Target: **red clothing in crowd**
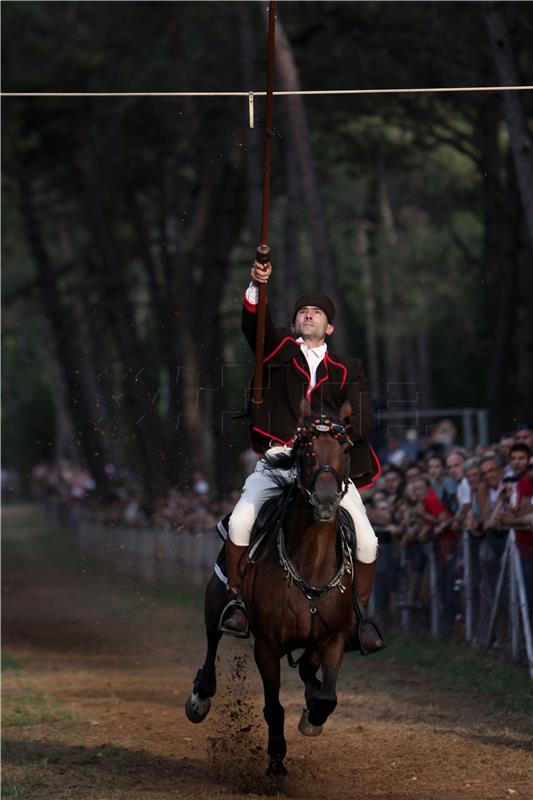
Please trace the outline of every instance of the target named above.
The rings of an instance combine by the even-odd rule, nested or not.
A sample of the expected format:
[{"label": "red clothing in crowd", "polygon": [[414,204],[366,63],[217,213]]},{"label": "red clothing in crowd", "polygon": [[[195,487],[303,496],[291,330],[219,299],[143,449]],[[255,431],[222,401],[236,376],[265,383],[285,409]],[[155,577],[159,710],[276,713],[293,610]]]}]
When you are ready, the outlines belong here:
[{"label": "red clothing in crowd", "polygon": [[[529,560],[533,559],[533,530],[516,530],[516,541],[521,558]],[[525,498],[533,498],[533,480],[528,474],[524,474],[517,483],[518,497],[520,501]]]},{"label": "red clothing in crowd", "polygon": [[[454,556],[457,554],[459,533],[447,528],[438,535],[437,546],[437,558],[439,563],[444,563],[447,556]],[[430,524],[430,528],[434,528],[437,523],[437,518],[443,514],[451,518],[452,514],[441,501],[434,490],[430,488],[423,502],[424,509],[430,514],[435,517],[435,522]]]}]

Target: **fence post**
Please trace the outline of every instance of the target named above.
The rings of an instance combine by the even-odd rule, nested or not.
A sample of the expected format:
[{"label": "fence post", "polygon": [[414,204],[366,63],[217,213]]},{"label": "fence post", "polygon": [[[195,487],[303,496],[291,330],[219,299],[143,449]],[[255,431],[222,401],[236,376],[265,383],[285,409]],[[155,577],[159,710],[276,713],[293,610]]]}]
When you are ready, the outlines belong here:
[{"label": "fence post", "polygon": [[509,559],[510,547],[510,540],[508,536],[505,548],[501,559],[500,572],[498,577],[493,605],[484,644],[486,648],[490,648],[492,642],[493,634],[501,595],[504,582],[505,573]]},{"label": "fence post", "polygon": [[469,532],[465,529],[462,536],[463,548],[463,575],[464,587],[465,609],[465,637],[467,642],[471,642],[474,637],[473,612],[473,584],[472,561],[472,545]]},{"label": "fence post", "polygon": [[484,447],[489,444],[488,410],[484,409],[478,409],[477,414],[477,424],[478,440],[478,444]]},{"label": "fence post", "polygon": [[463,415],[463,427],[464,445],[467,451],[472,451],[474,442],[473,427],[473,416],[471,410],[463,410],[462,417]]},{"label": "fence post", "polygon": [[402,580],[401,603],[401,613],[400,617],[401,625],[404,630],[409,630],[411,626],[411,614],[409,602],[410,602],[410,598],[408,594],[409,585],[407,571],[407,563],[405,545],[400,545],[400,564]]},{"label": "fence post", "polygon": [[[511,653],[514,660],[518,660],[520,650],[519,646],[520,624],[520,611],[518,601],[517,574],[515,560],[512,553],[509,560],[509,571],[508,575],[509,581],[509,616],[511,632]],[[509,546],[514,549],[515,546],[514,541]],[[509,532],[509,539],[511,536],[511,532]]]},{"label": "fence post", "polygon": [[440,629],[439,621],[440,621],[439,595],[438,588],[438,580],[435,549],[435,544],[431,542],[428,548],[429,575],[430,581],[430,599],[431,627],[431,632],[434,637],[438,637]]},{"label": "fence post", "polygon": [[527,595],[520,556],[516,543],[516,537],[514,529],[509,530],[509,537],[508,542],[510,547],[511,557],[514,563],[514,574],[515,574],[524,634],[529,674],[533,679],[533,643]]}]

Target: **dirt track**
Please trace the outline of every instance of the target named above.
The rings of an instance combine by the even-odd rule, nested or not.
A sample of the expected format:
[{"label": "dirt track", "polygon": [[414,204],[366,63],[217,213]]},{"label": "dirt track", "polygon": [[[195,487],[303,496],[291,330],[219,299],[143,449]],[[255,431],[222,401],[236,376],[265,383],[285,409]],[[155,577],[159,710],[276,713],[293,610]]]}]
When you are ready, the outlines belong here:
[{"label": "dirt track", "polygon": [[196,594],[179,590],[181,604],[176,608],[165,598],[112,576],[79,559],[70,546],[44,534],[33,509],[12,507],[4,514],[4,644],[12,666],[4,674],[4,797],[91,800],[165,800],[172,798],[258,798],[262,797],[419,799],[533,797],[531,742],[525,714],[499,711],[481,695],[443,686],[421,669],[400,668],[381,656],[365,659],[351,655],[344,662],[339,688],[339,705],[319,739],[307,740],[296,731],[303,695],[296,674],[284,670],[282,701],[286,709],[289,778],[279,781],[265,779],[266,754],[260,687],[247,643],[225,641],[221,649],[218,693],[208,719],[196,727],[186,720],[182,708],[203,655],[201,614]]}]

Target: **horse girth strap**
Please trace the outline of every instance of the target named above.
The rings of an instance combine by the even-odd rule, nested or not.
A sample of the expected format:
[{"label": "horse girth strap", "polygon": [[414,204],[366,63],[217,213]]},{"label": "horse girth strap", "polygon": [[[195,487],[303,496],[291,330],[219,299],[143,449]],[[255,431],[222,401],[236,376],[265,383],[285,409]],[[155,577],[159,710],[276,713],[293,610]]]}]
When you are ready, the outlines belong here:
[{"label": "horse girth strap", "polygon": [[287,552],[283,526],[279,528],[277,541],[280,564],[287,574],[290,586],[293,582],[300,589],[310,602],[320,599],[334,588],[338,588],[341,594],[345,592],[346,588],[342,582],[345,574],[353,575],[353,567],[352,546],[348,539],[348,535],[339,523],[337,534],[341,536],[342,554],[341,564],[336,574],[329,583],[319,587],[313,586],[305,581],[298,571]]}]

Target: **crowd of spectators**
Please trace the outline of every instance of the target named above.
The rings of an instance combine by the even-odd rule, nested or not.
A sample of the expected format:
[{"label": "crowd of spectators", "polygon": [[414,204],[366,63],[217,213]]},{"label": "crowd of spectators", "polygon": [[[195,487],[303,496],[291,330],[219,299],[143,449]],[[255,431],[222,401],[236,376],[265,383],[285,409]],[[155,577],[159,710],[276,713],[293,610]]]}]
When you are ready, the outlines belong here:
[{"label": "crowd of spectators", "polygon": [[37,497],[49,497],[57,505],[66,507],[70,510],[85,509],[106,525],[123,525],[137,527],[150,525],[173,529],[178,532],[185,531],[194,534],[204,534],[214,527],[219,519],[231,511],[238,498],[238,491],[226,498],[215,498],[203,473],[197,471],[193,474],[190,489],[170,488],[164,496],[156,498],[149,510],[143,499],[141,487],[131,473],[117,474],[114,465],[107,465],[106,470],[109,476],[109,490],[104,500],[97,494],[94,480],[85,468],[66,462],[55,464],[39,464],[32,471],[32,494]]},{"label": "crowd of spectators", "polygon": [[[510,528],[514,529],[530,603],[533,592],[533,427],[522,422],[513,431],[504,433],[498,443],[469,452],[455,444],[456,431],[452,422],[445,420],[435,427],[431,436],[420,438],[415,430],[408,430],[404,436],[392,435],[383,440],[377,451],[382,467],[380,475],[372,487],[361,491],[367,512],[379,538],[381,551],[374,595],[378,615],[396,617],[407,607],[427,629],[430,605],[430,560],[436,565],[441,633],[451,635],[461,622],[463,565],[462,534],[467,530],[473,545],[479,635],[482,639],[492,605],[500,563]],[[54,465],[40,464],[33,470],[32,487],[34,494],[50,496],[58,503],[74,508],[87,508],[105,524],[136,526],[157,525],[201,535],[215,528],[216,522],[232,510],[240,492],[235,491],[226,498],[215,497],[202,473],[194,473],[190,489],[172,488],[152,505],[149,515],[143,505],[141,490],[132,474],[117,475],[112,465],[108,465],[111,490],[104,504],[98,499],[93,479],[86,469],[67,463]],[[243,468],[250,473],[257,457],[246,450],[241,460]]]},{"label": "crowd of spectators", "polygon": [[469,452],[454,443],[454,424],[448,421],[445,427],[440,426],[437,435],[419,443],[415,432],[408,433],[403,441],[397,436],[383,444],[378,454],[382,461],[382,473],[372,488],[363,492],[366,508],[381,543],[381,555],[376,592],[377,611],[383,613],[407,607],[421,617],[426,627],[430,608],[429,561],[435,559],[437,576],[441,633],[451,635],[455,626],[461,624],[463,568],[462,534],[466,530],[470,536],[475,587],[478,637],[483,638],[492,606],[499,569],[509,530],[514,529],[530,605],[533,592],[533,427],[528,423],[520,423],[514,431],[504,433],[498,443]]}]

